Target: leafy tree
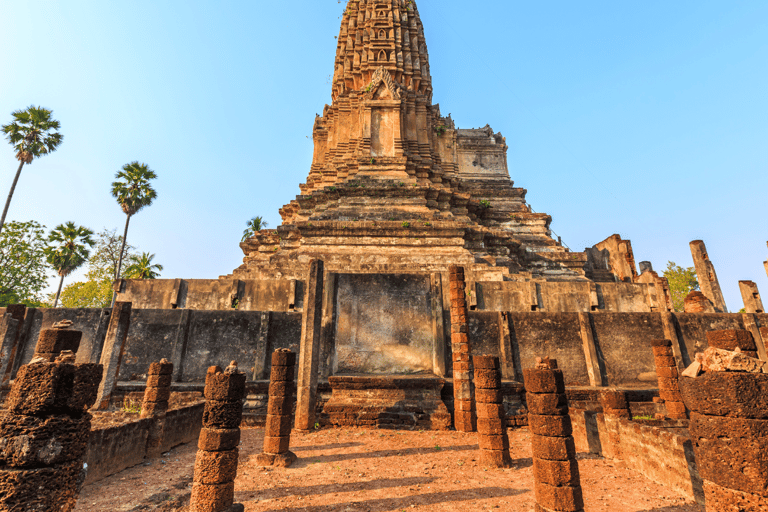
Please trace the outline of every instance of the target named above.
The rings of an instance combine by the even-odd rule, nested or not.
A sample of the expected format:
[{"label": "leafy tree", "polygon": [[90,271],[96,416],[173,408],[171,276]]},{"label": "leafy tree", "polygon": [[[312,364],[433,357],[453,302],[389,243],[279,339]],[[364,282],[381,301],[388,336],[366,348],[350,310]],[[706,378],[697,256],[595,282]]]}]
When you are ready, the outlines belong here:
[{"label": "leafy tree", "polygon": [[9,304],[22,303],[33,308],[41,305],[39,294],[45,288],[48,275],[48,268],[45,262],[45,227],[34,221],[21,222],[9,221],[0,235],[0,308]]},{"label": "leafy tree", "polygon": [[241,241],[244,241],[248,238],[252,236],[263,229],[266,229],[268,224],[261,216],[256,216],[251,219],[246,223],[247,229],[243,233]]},{"label": "leafy tree", "polygon": [[[62,307],[69,308],[105,308],[110,306],[113,290],[111,280],[89,280],[72,283],[66,286],[62,291],[59,299]],[[49,299],[53,300],[53,293]]]},{"label": "leafy tree", "polygon": [[129,259],[130,264],[125,271],[124,277],[128,279],[155,279],[160,276],[160,272],[163,270],[163,266],[159,264],[153,264],[152,261],[156,255],[145,252],[138,256],[134,256]]},{"label": "leafy tree", "polygon": [[[123,166],[121,171],[116,174],[112,187],[111,193],[127,216],[122,242],[123,246],[120,251],[115,279],[119,279],[123,260],[128,228],[131,217],[145,207],[151,205],[157,194],[149,182],[158,176],[145,164],[135,161]],[[111,302],[114,306],[115,294]]]},{"label": "leafy tree", "polygon": [[51,231],[49,238],[49,244],[44,251],[48,262],[57,272],[61,278],[53,305],[54,309],[58,304],[64,278],[86,262],[90,253],[89,248],[95,244],[91,237],[94,233],[90,229],[75,225],[72,221],[62,224]]},{"label": "leafy tree", "polygon": [[685,268],[677,265],[673,261],[669,261],[663,276],[668,280],[670,288],[670,293],[674,310],[680,312],[684,311],[684,300],[691,291],[699,290],[695,267],[689,267]]},{"label": "leafy tree", "polygon": [[51,118],[52,111],[39,107],[31,106],[24,110],[19,110],[12,113],[14,121],[1,127],[3,132],[16,151],[16,158],[20,163],[10,190],[0,221],[0,232],[2,232],[8,210],[24,164],[31,164],[34,159],[55,151],[62,141],[64,136],[57,132],[60,128],[60,122]]}]

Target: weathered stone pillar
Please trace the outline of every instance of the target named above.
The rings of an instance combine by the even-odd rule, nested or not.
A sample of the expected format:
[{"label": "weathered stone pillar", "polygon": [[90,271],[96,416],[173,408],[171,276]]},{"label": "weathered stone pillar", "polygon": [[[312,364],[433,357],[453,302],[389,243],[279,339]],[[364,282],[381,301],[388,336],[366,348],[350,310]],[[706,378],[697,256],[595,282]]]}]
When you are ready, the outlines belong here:
[{"label": "weathered stone pillar", "polygon": [[557,369],[556,361],[547,359],[538,359],[536,368],[524,370],[524,381],[529,412],[529,427],[532,434],[533,464],[535,480],[536,510],[546,512],[553,511],[576,512],[584,509],[578,464],[576,460],[571,421],[569,417],[562,370]]},{"label": "weathered stone pillar", "polygon": [[702,293],[712,302],[716,311],[726,313],[728,312],[714,266],[710,260],[704,242],[700,240],[696,240],[689,243],[697,275],[698,282]]},{"label": "weathered stone pillar", "polygon": [[268,407],[263,452],[257,458],[257,464],[261,466],[272,466],[289,467],[296,459],[296,455],[289,450],[291,429],[294,418],[293,410],[294,374],[296,354],[287,349],[278,349],[272,354]]},{"label": "weathered stone pillar", "polygon": [[763,313],[765,312],[761,298],[756,284],[752,281],[739,281],[739,286],[743,301],[746,313]]},{"label": "weathered stone pillar", "polygon": [[686,405],[691,411],[690,431],[698,470],[704,482],[706,510],[710,512],[738,511],[743,512],[763,512],[768,509],[768,415],[768,375],[759,373],[720,371],[708,371],[694,378],[686,376],[698,373],[687,371],[679,382]]},{"label": "weathered stone pillar", "polygon": [[38,357],[20,368],[6,402],[7,411],[0,417],[0,509],[17,512],[47,511],[68,512],[74,508],[80,487],[85,479],[83,462],[90,433],[91,417],[87,411],[94,401],[103,370],[99,364],[73,364],[76,356],[71,352],[65,352],[52,363]]},{"label": "weathered stone pillar", "polygon": [[451,332],[453,371],[454,403],[454,427],[457,431],[470,432],[474,431],[476,420],[474,408],[472,383],[473,373],[471,358],[471,350],[468,333],[468,313],[465,292],[465,280],[463,267],[455,266],[449,266],[450,280],[451,322]]},{"label": "weathered stone pillar", "polygon": [[62,352],[66,350],[76,353],[78,351],[82,335],[81,331],[69,329],[73,322],[65,320],[54,324],[52,328],[41,330],[37,342],[33,358],[41,358],[48,362],[53,362],[56,357]]},{"label": "weathered stone pillar", "polygon": [[6,336],[13,332],[13,337],[9,336],[10,343],[6,345],[4,336],[0,341],[3,345],[0,355],[0,380],[2,385],[7,384],[10,380],[13,371],[15,358],[21,353],[19,345],[21,336],[25,322],[26,306],[22,304],[14,304],[6,306],[6,315],[16,322],[15,327],[12,327],[10,322],[4,322],[6,327],[5,332]]},{"label": "weathered stone pillar", "polygon": [[116,302],[111,310],[109,324],[100,361],[104,369],[104,373],[98,393],[96,409],[108,409],[112,394],[116,386],[128,331],[130,326],[131,302]]},{"label": "weathered stone pillar", "polygon": [[297,399],[295,429],[302,431],[310,431],[314,426],[320,356],[320,346],[322,331],[322,310],[324,271],[323,260],[312,260],[308,274],[303,313],[297,389]]},{"label": "weathered stone pillar", "polygon": [[13,366],[14,357],[16,350],[17,333],[19,329],[19,322],[13,318],[11,314],[5,313],[0,321],[0,376],[3,380],[0,384],[4,385],[10,380],[10,376]]},{"label": "weathered stone pillar", "polygon": [[234,361],[222,372],[220,367],[213,366],[208,369],[204,393],[206,400],[203,418],[203,427],[200,435],[194,473],[193,487],[190,505],[191,512],[242,512],[245,508],[240,504],[234,504],[234,483],[237,473],[240,433],[246,377],[244,373],[238,371]]},{"label": "weathered stone pillar", "polygon": [[673,419],[687,419],[686,409],[679,391],[679,374],[676,360],[674,356],[672,345],[672,341],[664,339],[657,339],[651,341],[652,348],[654,355],[660,398],[664,401],[667,412],[667,416]]},{"label": "weathered stone pillar", "polygon": [[509,441],[507,433],[506,416],[501,389],[501,375],[499,358],[491,356],[473,356],[475,389],[475,396],[477,408],[477,429],[481,452],[480,463],[486,466],[498,468],[507,468],[511,466],[511,461],[509,453]]},{"label": "weathered stone pillar", "polygon": [[150,427],[147,440],[147,456],[151,458],[158,457],[162,452],[166,414],[168,409],[174,365],[163,358],[160,362],[152,363],[149,368],[147,382],[140,415],[141,418],[153,417],[154,421]]}]

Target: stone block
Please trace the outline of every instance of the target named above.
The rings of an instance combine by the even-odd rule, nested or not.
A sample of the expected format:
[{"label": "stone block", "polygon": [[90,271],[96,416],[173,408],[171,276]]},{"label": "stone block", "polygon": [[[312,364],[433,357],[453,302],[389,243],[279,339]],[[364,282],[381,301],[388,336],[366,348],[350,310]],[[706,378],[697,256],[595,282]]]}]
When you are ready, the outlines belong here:
[{"label": "stone block", "polygon": [[473,364],[476,369],[489,370],[500,370],[500,365],[499,358],[494,356],[473,356]]},{"label": "stone block", "polygon": [[65,350],[69,350],[75,353],[78,351],[82,336],[82,331],[63,329],[41,329],[35,350],[36,353],[45,353],[58,354]]},{"label": "stone block", "polygon": [[653,339],[655,340],[651,340],[651,345],[653,348],[662,347],[672,347],[672,343],[671,340],[665,339]]},{"label": "stone block", "polygon": [[678,378],[668,378],[658,377],[658,385],[660,390],[675,391],[679,390],[678,382]]},{"label": "stone block", "polygon": [[690,431],[695,450],[697,467],[702,478],[724,487],[768,497],[768,420],[760,420],[706,416],[695,413],[691,413]]},{"label": "stone block", "polygon": [[481,450],[499,450],[508,452],[510,446],[508,437],[505,433],[501,435],[478,435],[479,445]]},{"label": "stone block", "polygon": [[613,409],[605,407],[604,406],[603,411],[604,415],[629,420],[632,418],[631,413],[629,409]]},{"label": "stone block", "polygon": [[241,435],[240,428],[226,429],[202,428],[200,434],[198,441],[198,446],[199,450],[203,450],[208,452],[227,451],[235,449],[239,446]]},{"label": "stone block", "polygon": [[575,459],[561,461],[557,461],[533,458],[533,468],[535,480],[551,486],[575,486],[580,485],[580,479],[578,463]]},{"label": "stone block", "polygon": [[572,459],[574,459],[576,454],[573,437],[551,437],[536,435],[532,435],[531,438],[533,457],[546,460],[558,460],[562,461]]},{"label": "stone block", "polygon": [[472,412],[462,411],[454,411],[454,427],[457,431],[466,432],[471,432],[475,430],[474,418]]},{"label": "stone block", "polygon": [[288,350],[283,349],[279,349],[272,353],[271,360],[271,366],[296,366],[296,353]]},{"label": "stone block", "polygon": [[293,381],[295,374],[295,366],[272,366],[270,373],[270,382],[285,381]]},{"label": "stone block", "polygon": [[458,371],[454,368],[453,377],[454,381],[454,385],[456,385],[456,382],[463,381],[471,382],[472,378],[472,371]]},{"label": "stone block", "polygon": [[234,503],[234,481],[222,484],[198,484],[193,486],[191,500],[191,508],[196,512],[220,512],[225,511]]},{"label": "stone block", "polygon": [[292,416],[288,416],[282,415],[278,416],[274,415],[267,415],[266,420],[266,424],[265,435],[275,437],[279,437],[289,435],[291,431],[293,420]]},{"label": "stone block", "polygon": [[468,354],[468,356],[471,352],[471,349],[469,343],[453,343],[452,345],[452,349],[453,353],[461,353]]},{"label": "stone block", "polygon": [[506,418],[506,413],[504,405],[500,403],[476,403],[477,417],[480,418]]},{"label": "stone block", "polygon": [[464,297],[460,297],[462,298],[451,298],[451,306],[452,310],[455,309],[466,309],[467,305],[466,306],[466,301]]},{"label": "stone block", "polygon": [[571,421],[569,416],[549,416],[529,414],[528,417],[530,431],[536,435],[555,437],[566,437],[572,435],[572,428]]},{"label": "stone block", "polygon": [[0,510],[18,512],[35,511],[54,511],[61,510],[63,504],[73,501],[76,497],[77,482],[82,469],[82,462],[78,461],[49,467],[33,469],[18,469],[4,468],[0,469]]},{"label": "stone block", "polygon": [[694,379],[690,378],[681,378],[679,382],[680,390],[685,403],[690,410],[704,415],[737,417],[759,419],[768,419],[768,374],[759,374],[732,372],[707,372]]},{"label": "stone block", "polygon": [[665,401],[679,402],[683,402],[683,398],[679,390],[675,391],[676,390],[667,390],[659,389],[659,396]]},{"label": "stone block", "polygon": [[460,324],[468,322],[468,317],[466,311],[462,310],[456,311],[451,311],[451,324]]},{"label": "stone block", "polygon": [[665,402],[665,406],[669,417],[675,419],[683,419],[687,418],[687,412],[684,403],[680,402]]},{"label": "stone block", "polygon": [[703,488],[707,511],[720,512],[765,512],[768,508],[768,498],[750,493],[746,493],[720,486],[712,482],[705,480],[703,483]]},{"label": "stone block", "polygon": [[454,400],[454,408],[456,411],[471,412],[473,409],[473,404],[471,400]]},{"label": "stone block", "polygon": [[452,344],[456,345],[457,344],[465,344],[469,343],[468,333],[464,332],[462,333],[452,333],[451,336],[451,340]]},{"label": "stone block", "polygon": [[5,413],[0,418],[0,466],[7,465],[17,468],[25,468],[47,466],[81,460],[84,456],[90,433],[91,416],[87,413],[78,418],[73,418],[65,415],[43,418]]},{"label": "stone block", "polygon": [[75,366],[70,364],[56,363],[38,363],[21,366],[6,401],[6,408],[14,414],[33,415],[42,415],[66,413],[69,409],[68,405],[72,399],[75,375]]},{"label": "stone block", "polygon": [[506,421],[500,418],[477,418],[477,431],[482,435],[501,435],[506,434]]},{"label": "stone block", "polygon": [[209,373],[206,377],[205,389],[204,393],[206,400],[231,401],[239,401],[243,399],[245,395],[245,389],[246,375],[243,373],[237,373],[233,374],[219,373],[213,374]]},{"label": "stone block", "polygon": [[272,415],[293,415],[294,403],[292,397],[281,397],[275,396],[269,398],[267,410],[267,414]]},{"label": "stone block", "polygon": [[671,346],[653,346],[652,350],[655,357],[670,357],[674,355]]},{"label": "stone block", "polygon": [[452,290],[464,290],[466,285],[465,282],[457,280],[458,281],[450,281],[449,285],[449,289]]},{"label": "stone block", "polygon": [[96,400],[103,373],[103,365],[95,363],[75,364],[75,372],[72,395],[68,403],[68,407],[70,411],[76,414],[80,412],[91,408]]},{"label": "stone block", "polygon": [[494,468],[507,468],[511,467],[511,459],[508,451],[504,450],[481,450],[480,452],[479,465]]},{"label": "stone block", "polygon": [[194,482],[204,484],[223,484],[234,481],[237,473],[238,455],[238,448],[232,450],[212,452],[202,450],[198,450],[195,463],[194,474]]},{"label": "stone block", "polygon": [[561,370],[537,369],[523,369],[524,379],[524,383],[526,392],[533,393],[565,393],[563,374]]},{"label": "stone block", "polygon": [[454,362],[453,364],[453,368],[454,372],[467,372],[471,371],[473,367],[471,363],[467,362]]},{"label": "stone block", "polygon": [[270,467],[289,467],[297,460],[297,456],[292,451],[286,451],[286,452],[275,454],[264,452],[256,456],[256,464],[259,466]]},{"label": "stone block", "polygon": [[478,403],[494,404],[498,404],[503,403],[503,392],[499,389],[475,389],[475,401]]},{"label": "stone block", "polygon": [[540,482],[536,482],[535,487],[535,494],[537,503],[543,507],[553,510],[565,512],[578,512],[584,509],[582,490],[580,486],[565,486],[559,487],[553,486]]},{"label": "stone block", "polygon": [[566,395],[557,393],[541,394],[530,393],[526,395],[527,408],[530,413],[538,415],[567,415],[569,410]]},{"label": "stone block", "polygon": [[629,405],[626,394],[625,392],[617,390],[604,390],[600,392],[600,403],[604,408],[617,409],[628,409]]},{"label": "stone block", "polygon": [[676,361],[674,356],[655,356],[654,359],[656,368],[663,367],[676,367]]},{"label": "stone block", "polygon": [[730,329],[728,330],[720,330],[710,331],[706,333],[708,344],[709,347],[731,351],[734,351],[737,347],[743,351],[756,351],[757,349],[754,339],[750,331],[737,329]]},{"label": "stone block", "polygon": [[142,403],[141,414],[142,418],[153,416],[157,416],[161,414],[165,414],[167,411],[169,406],[167,401],[159,402],[146,402],[146,401]]},{"label": "stone block", "polygon": [[274,437],[270,436],[264,436],[263,452],[268,453],[275,454],[287,452],[290,446],[290,436],[278,436]]},{"label": "stone block", "polygon": [[148,377],[146,387],[170,387],[172,383],[172,375],[149,375]]},{"label": "stone block", "polygon": [[203,415],[203,426],[208,428],[231,429],[238,428],[241,422],[243,405],[241,402],[225,402],[213,400],[208,400],[205,404]]},{"label": "stone block", "polygon": [[476,366],[474,373],[474,382],[477,389],[496,389],[501,387],[501,376],[499,370],[477,369]]},{"label": "stone block", "polygon": [[452,334],[461,333],[467,333],[468,331],[468,326],[465,322],[461,324],[452,324],[451,327],[451,332]]},{"label": "stone block", "polygon": [[471,355],[467,352],[453,352],[452,355],[452,359],[453,363],[470,363],[471,359]]},{"label": "stone block", "polygon": [[703,372],[714,372],[730,371],[756,373],[760,373],[766,362],[748,356],[742,352],[731,351],[709,347],[704,352],[701,364]]},{"label": "stone block", "polygon": [[291,381],[280,381],[276,382],[270,382],[269,389],[268,393],[270,397],[291,397],[295,394],[296,390],[295,384]]},{"label": "stone block", "polygon": [[162,361],[158,362],[151,363],[148,371],[148,375],[173,375],[173,363]]},{"label": "stone block", "polygon": [[171,391],[170,387],[154,387],[152,388],[146,388],[144,395],[144,402],[167,402],[170,397]]},{"label": "stone block", "polygon": [[679,378],[679,370],[675,367],[657,367],[656,370],[657,376],[661,378],[672,378],[676,379]]}]

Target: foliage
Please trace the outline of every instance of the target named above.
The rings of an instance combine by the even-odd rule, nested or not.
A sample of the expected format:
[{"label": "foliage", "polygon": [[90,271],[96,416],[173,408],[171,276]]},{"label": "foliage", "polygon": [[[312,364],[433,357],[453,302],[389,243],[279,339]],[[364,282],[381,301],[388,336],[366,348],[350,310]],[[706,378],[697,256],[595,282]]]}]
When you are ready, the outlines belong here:
[{"label": "foliage", "polygon": [[156,173],[145,164],[135,161],[123,166],[121,170],[115,176],[116,181],[112,183],[111,193],[127,216],[133,216],[145,207],[151,205],[157,194],[149,182],[157,177]]},{"label": "foliage", "polygon": [[680,312],[684,311],[684,300],[691,291],[699,290],[695,267],[689,267],[685,268],[677,265],[673,261],[669,261],[663,276],[668,279],[671,297],[674,310]]},{"label": "foliage", "polygon": [[133,256],[128,259],[129,266],[127,267],[123,276],[126,279],[155,279],[159,277],[160,273],[163,269],[163,265],[151,263],[156,255],[145,252],[138,256]]},{"label": "foliage", "polygon": [[94,233],[90,229],[75,225],[72,221],[62,224],[52,230],[48,239],[48,245],[44,250],[47,262],[53,267],[61,278],[54,302],[53,307],[58,305],[64,278],[86,262],[90,253],[90,249],[95,243],[91,237]]},{"label": "foliage", "polygon": [[13,112],[14,122],[2,126],[3,132],[16,151],[16,159],[26,164],[31,164],[33,159],[50,153],[56,150],[63,140],[63,135],[59,134],[60,124],[57,120],[51,119],[52,111],[41,107],[30,106],[26,109]]},{"label": "foliage", "polygon": [[488,200],[480,200],[480,207],[484,209],[488,209],[492,206],[490,201]]},{"label": "foliage", "polygon": [[256,216],[245,223],[247,227],[243,234],[241,241],[244,241],[260,231],[267,228],[268,224],[261,216]]},{"label": "foliage", "polygon": [[[68,285],[63,289],[60,295],[59,301],[62,307],[69,308],[104,308],[110,306],[113,291],[111,280],[89,280],[76,282]],[[55,294],[51,294],[49,298],[50,302],[53,303]]]},{"label": "foliage", "polygon": [[10,304],[21,303],[31,307],[37,307],[41,306],[39,294],[46,286],[48,268],[45,261],[45,227],[34,221],[20,222],[11,221],[6,224],[5,228],[0,235],[0,308]]}]

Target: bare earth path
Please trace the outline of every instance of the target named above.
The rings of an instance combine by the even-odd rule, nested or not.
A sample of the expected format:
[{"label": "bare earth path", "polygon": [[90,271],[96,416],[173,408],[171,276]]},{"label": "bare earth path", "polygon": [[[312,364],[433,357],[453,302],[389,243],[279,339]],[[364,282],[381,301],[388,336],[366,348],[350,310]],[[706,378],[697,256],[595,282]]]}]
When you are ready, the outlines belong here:
[{"label": "bare earth path", "polygon": [[[256,467],[254,461],[262,446],[263,429],[244,429],[235,499],[244,505],[247,512],[408,512],[477,511],[492,510],[530,512],[534,503],[533,481],[529,434],[527,429],[510,430],[511,454],[516,466],[507,470],[487,469],[478,464],[476,435],[456,432],[419,432],[353,429],[325,429],[311,434],[292,436],[293,450],[300,459],[289,469]],[[151,510],[174,510],[190,492],[196,446],[186,445],[173,450],[162,459],[122,472],[83,489],[76,512],[108,512]],[[587,511],[596,512],[703,512],[703,508],[634,472],[623,464],[580,454],[579,459]]]}]

